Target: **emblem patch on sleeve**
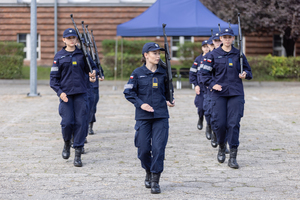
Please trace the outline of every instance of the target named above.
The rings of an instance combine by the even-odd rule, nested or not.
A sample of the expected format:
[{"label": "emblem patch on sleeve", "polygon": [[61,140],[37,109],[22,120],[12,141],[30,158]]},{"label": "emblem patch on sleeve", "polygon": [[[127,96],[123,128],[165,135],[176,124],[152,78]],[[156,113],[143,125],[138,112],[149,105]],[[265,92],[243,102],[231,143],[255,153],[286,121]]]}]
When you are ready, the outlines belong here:
[{"label": "emblem patch on sleeve", "polygon": [[152,82],[152,88],[158,88],[158,81],[157,77],[153,77]]}]

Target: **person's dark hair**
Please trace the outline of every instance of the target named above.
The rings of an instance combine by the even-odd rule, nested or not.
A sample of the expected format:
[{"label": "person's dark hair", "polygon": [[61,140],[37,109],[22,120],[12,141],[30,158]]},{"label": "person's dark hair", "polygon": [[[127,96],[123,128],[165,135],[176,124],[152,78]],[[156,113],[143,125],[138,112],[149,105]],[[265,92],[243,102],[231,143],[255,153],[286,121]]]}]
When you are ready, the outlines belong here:
[{"label": "person's dark hair", "polygon": [[146,57],[145,59],[144,54],[141,59],[142,64],[143,63],[146,63]]}]

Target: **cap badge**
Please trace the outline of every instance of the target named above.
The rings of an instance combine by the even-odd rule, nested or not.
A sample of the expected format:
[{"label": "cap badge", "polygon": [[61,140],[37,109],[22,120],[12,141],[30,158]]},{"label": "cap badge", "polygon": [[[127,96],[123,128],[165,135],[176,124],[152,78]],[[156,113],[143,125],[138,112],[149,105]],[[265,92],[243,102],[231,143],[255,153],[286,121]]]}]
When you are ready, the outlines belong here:
[{"label": "cap badge", "polygon": [[156,47],[158,47],[158,44],[155,44]]},{"label": "cap badge", "polygon": [[228,32],[228,29],[224,30],[227,32]]},{"label": "cap badge", "polygon": [[72,31],[73,30],[69,30],[70,34]]},{"label": "cap badge", "polygon": [[216,37],[217,36],[220,34],[216,33]]}]

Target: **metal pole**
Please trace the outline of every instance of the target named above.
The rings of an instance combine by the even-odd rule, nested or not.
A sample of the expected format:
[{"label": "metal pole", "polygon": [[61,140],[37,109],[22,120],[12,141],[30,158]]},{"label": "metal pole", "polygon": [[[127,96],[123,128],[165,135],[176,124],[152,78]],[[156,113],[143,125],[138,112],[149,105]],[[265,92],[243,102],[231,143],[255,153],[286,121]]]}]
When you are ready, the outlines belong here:
[{"label": "metal pole", "polygon": [[121,39],[121,80],[123,80],[123,36]]},{"label": "metal pole", "polygon": [[117,64],[118,56],[117,58],[118,50],[118,38],[116,35],[115,48],[115,59],[114,74],[114,83],[113,90],[117,90],[116,82],[117,74]]},{"label": "metal pole", "polygon": [[55,0],[54,9],[54,32],[55,30],[54,35],[54,45],[55,43],[54,50],[54,54],[58,53],[57,52],[57,0]]},{"label": "metal pole", "polygon": [[39,96],[39,94],[37,94],[37,54],[36,50],[37,42],[37,9],[36,0],[31,0],[31,24],[30,41],[31,49],[30,68],[30,93],[29,93],[26,95],[30,97]]}]

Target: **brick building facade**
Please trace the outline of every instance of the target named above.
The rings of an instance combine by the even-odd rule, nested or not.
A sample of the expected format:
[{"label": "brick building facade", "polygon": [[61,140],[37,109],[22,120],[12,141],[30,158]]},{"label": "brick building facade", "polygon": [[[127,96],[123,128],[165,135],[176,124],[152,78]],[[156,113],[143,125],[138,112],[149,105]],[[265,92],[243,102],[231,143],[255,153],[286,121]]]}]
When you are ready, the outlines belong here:
[{"label": "brick building facade", "polygon": [[[70,16],[72,13],[76,23],[80,31],[82,30],[81,25],[81,20],[89,25],[89,30],[93,29],[95,38],[98,48],[100,58],[102,58],[102,51],[101,42],[106,39],[116,39],[116,29],[117,25],[126,22],[142,13],[153,4],[156,0],[58,0],[57,15],[57,37],[58,51],[63,47],[62,34],[65,29],[73,26]],[[2,0],[0,4],[0,41],[15,41],[27,43],[26,52],[29,45],[28,41],[30,30],[30,0]],[[37,47],[38,55],[37,65],[48,66],[52,65],[53,58],[55,53],[54,44],[54,4],[55,0],[37,0],[37,23],[38,43]],[[274,36],[268,36],[260,37],[254,36],[245,36],[245,55],[252,56],[274,54]],[[195,42],[207,39],[207,37],[191,37],[187,39]],[[300,55],[300,45],[299,42],[296,44],[295,55]],[[144,38],[162,43],[164,39],[152,37],[154,38]],[[30,57],[24,59],[24,64],[28,65]],[[172,39],[180,39],[168,37],[172,46]]]}]

